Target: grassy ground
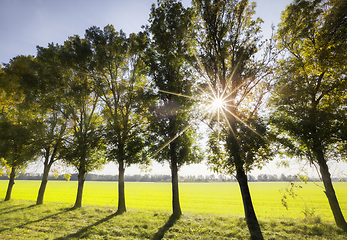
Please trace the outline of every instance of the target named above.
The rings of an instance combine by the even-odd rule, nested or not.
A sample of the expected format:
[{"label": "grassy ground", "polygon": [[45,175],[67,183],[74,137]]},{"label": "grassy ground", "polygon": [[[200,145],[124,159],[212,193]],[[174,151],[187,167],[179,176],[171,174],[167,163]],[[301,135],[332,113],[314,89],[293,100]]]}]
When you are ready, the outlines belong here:
[{"label": "grassy ground", "polygon": [[[334,221],[328,202],[322,188],[322,183],[313,184],[315,183],[302,184],[302,188],[295,191],[298,195],[295,199],[288,197],[288,210],[285,209],[281,203],[281,198],[288,183],[273,182],[273,183],[255,182],[250,184],[250,188],[255,209],[258,217],[263,218],[291,218],[293,219],[305,217],[305,213],[314,216],[318,215],[321,220],[330,222]],[[243,216],[243,207],[239,187],[237,183],[180,183],[180,199],[183,212],[218,214],[230,214],[238,216]],[[126,200],[126,204],[129,209],[148,210],[171,210],[171,183],[143,183],[125,182]],[[86,182],[83,197],[83,205],[102,206],[117,206],[117,182]],[[48,184],[44,201],[70,204],[72,205],[75,201],[77,189],[77,182],[51,181]],[[41,181],[16,181],[12,194],[12,199],[35,201],[39,187]],[[335,190],[341,206],[344,215],[347,216],[347,183],[334,183]],[[8,181],[0,181],[0,199],[5,197]]]},{"label": "grassy ground", "polygon": [[[8,202],[0,202],[0,239],[116,239],[248,239],[249,235],[244,218],[227,214],[185,213],[177,222],[169,221],[170,212],[162,210],[137,210],[131,209],[121,215],[116,215],[116,209],[112,207],[102,207],[86,206],[76,210],[70,210],[71,204],[47,203],[36,207],[33,202],[18,200],[12,200]],[[308,219],[260,219],[260,223],[265,239],[347,239],[347,234],[330,223],[316,223]]]}]

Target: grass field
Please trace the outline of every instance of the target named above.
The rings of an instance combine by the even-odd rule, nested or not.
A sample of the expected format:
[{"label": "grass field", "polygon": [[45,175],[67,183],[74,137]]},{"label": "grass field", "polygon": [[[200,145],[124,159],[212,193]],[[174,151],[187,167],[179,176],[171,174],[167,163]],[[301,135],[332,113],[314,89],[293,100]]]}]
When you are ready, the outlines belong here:
[{"label": "grass field", "polygon": [[[16,181],[10,202],[0,201],[0,239],[133,239],[249,239],[249,233],[243,215],[243,207],[237,183],[180,183],[180,192],[181,204],[184,215],[175,222],[169,220],[171,209],[171,183],[126,183],[126,199],[128,210],[124,215],[116,215],[117,197],[117,182],[86,182],[83,201],[84,208],[71,210],[76,194],[77,182],[67,182],[53,181],[49,182],[45,198],[45,205],[34,206],[40,181]],[[265,239],[347,239],[347,233],[335,226],[322,188],[312,183],[303,184],[303,188],[298,189],[296,199],[289,199],[288,203],[289,207],[288,211],[281,205],[282,189],[287,187],[288,183],[250,183],[253,200],[262,231]],[[347,215],[347,184],[341,183],[334,184],[344,214]],[[315,214],[319,214],[321,221],[317,221],[316,217],[304,219],[305,203],[310,209],[315,208]],[[0,181],[0,195],[5,196],[7,181]]]},{"label": "grass field", "polygon": [[[12,240],[43,239],[53,239],[57,240],[68,239],[150,239],[154,240],[165,239],[184,239],[188,240],[197,239],[211,240],[249,239],[250,235],[243,217],[228,215],[211,214],[185,213],[177,222],[169,221],[170,211],[158,210],[139,210],[131,209],[121,215],[116,215],[116,207],[104,207],[86,206],[72,211],[68,204],[47,203],[36,207],[32,202],[20,200],[12,200],[8,202],[0,202],[0,239]],[[347,239],[347,234],[333,224],[308,222],[300,220],[286,219],[258,219],[264,238],[270,240],[289,239],[302,240],[306,239],[315,240],[327,239],[340,240]]]},{"label": "grass field", "polygon": [[[305,207],[316,212],[323,221],[333,221],[333,217],[330,210],[328,203],[322,188],[322,183],[313,184],[315,183],[301,184],[303,186],[295,192],[299,195],[294,199],[288,197],[288,210],[285,209],[281,203],[281,199],[284,193],[283,189],[287,187],[289,183],[277,182],[254,182],[249,184],[252,196],[253,203],[258,217],[263,218],[303,218]],[[220,214],[231,214],[237,216],[243,216],[243,206],[238,184],[234,183],[179,183],[182,212]],[[126,200],[127,209],[158,210],[171,210],[171,183],[143,183],[125,182]],[[117,182],[95,182],[87,181],[85,184],[83,199],[83,205],[102,206],[117,206]],[[77,186],[77,182],[49,181],[47,187],[44,202],[50,202],[65,203],[73,205],[76,196]],[[40,181],[22,181],[18,180],[14,186],[11,199],[35,201],[40,183]],[[343,212],[347,217],[347,183],[333,183]],[[5,197],[8,181],[0,181],[0,198]]]}]

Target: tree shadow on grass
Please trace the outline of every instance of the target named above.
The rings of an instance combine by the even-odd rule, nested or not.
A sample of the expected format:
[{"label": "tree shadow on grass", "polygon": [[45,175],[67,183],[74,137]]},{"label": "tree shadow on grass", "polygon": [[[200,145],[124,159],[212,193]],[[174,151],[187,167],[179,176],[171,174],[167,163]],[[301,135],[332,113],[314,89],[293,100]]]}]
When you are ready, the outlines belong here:
[{"label": "tree shadow on grass", "polygon": [[169,220],[163,225],[153,237],[152,240],[161,240],[164,236],[167,231],[174,225],[179,218],[179,217],[170,216]]},{"label": "tree shadow on grass", "polygon": [[[62,214],[73,210],[70,208],[65,208],[67,209],[63,209],[63,211],[47,216],[37,220],[29,221],[23,224],[12,227],[1,229],[0,228],[0,233],[3,232],[7,230],[11,230],[17,228],[21,228],[28,225],[39,222],[46,220],[51,218]],[[22,209],[26,209],[31,208],[36,206],[38,205],[31,205],[31,206],[23,208],[20,208]],[[21,209],[16,209],[16,210],[20,210]],[[14,209],[13,211],[15,211]]]},{"label": "tree shadow on grass", "polygon": [[88,233],[87,235],[88,230],[101,224],[108,221],[114,217],[123,214],[121,213],[116,212],[98,221],[93,224],[90,225],[83,228],[77,232],[63,237],[56,238],[55,240],[62,240],[72,238],[82,238],[87,237]]},{"label": "tree shadow on grass", "polygon": [[[6,210],[8,209],[12,209],[12,210],[6,211],[4,212],[0,212],[0,215],[3,215],[16,212],[17,211],[19,211],[32,208],[33,207],[37,205],[33,205],[22,207],[19,206],[23,206],[25,204],[19,204],[21,205],[11,206],[6,208]],[[21,208],[17,208],[15,207],[19,207]],[[13,209],[14,208],[15,208],[17,209]]]}]

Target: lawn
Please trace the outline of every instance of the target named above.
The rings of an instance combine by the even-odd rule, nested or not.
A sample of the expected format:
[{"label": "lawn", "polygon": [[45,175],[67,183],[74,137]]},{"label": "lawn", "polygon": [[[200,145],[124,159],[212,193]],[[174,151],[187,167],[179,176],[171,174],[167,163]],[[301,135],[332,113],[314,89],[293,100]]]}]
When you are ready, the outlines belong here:
[{"label": "lawn", "polygon": [[[70,209],[74,203],[77,187],[77,182],[71,182],[53,181],[49,182],[45,198],[45,204],[38,206],[34,205],[40,181],[16,181],[13,191],[12,200],[8,202],[0,201],[0,239],[140,239],[249,239],[249,233],[243,215],[243,208],[240,194],[237,183],[180,183],[180,190],[181,204],[184,214],[180,219],[174,222],[170,221],[171,205],[171,183],[126,183],[126,199],[128,211],[121,215],[116,215],[117,197],[117,182],[86,182],[82,208],[74,210]],[[282,190],[287,187],[289,183],[250,183],[251,192],[261,228],[265,239],[347,239],[347,233],[336,227],[320,184],[304,184],[295,192],[299,195],[294,199],[288,199],[289,211],[281,205]],[[347,207],[347,185],[343,183],[334,183],[335,188],[345,215]],[[305,218],[303,213],[306,204],[310,210],[315,209],[314,215]],[[5,196],[7,181],[0,181],[0,195]],[[318,213],[320,218],[315,217]]]},{"label": "lawn", "polygon": [[[250,187],[252,198],[258,218],[303,218],[305,209],[318,216],[324,221],[333,222],[333,218],[326,198],[322,188],[322,183],[301,183],[302,188],[298,188],[296,192],[298,196],[294,199],[288,196],[288,210],[280,203],[285,189],[290,183],[276,182],[250,182]],[[243,216],[243,206],[238,184],[234,183],[179,183],[182,212],[193,213],[222,214],[229,214],[237,216]],[[125,182],[126,198],[127,209],[150,210],[171,210],[171,183],[145,183]],[[83,205],[98,206],[117,206],[117,182],[95,182],[89,181],[85,183],[83,199]],[[76,196],[77,186],[77,182],[49,181],[47,187],[44,202],[53,202],[73,205]],[[39,181],[23,181],[17,180],[12,193],[12,199],[22,200],[35,201],[40,183]],[[347,217],[347,183],[333,183],[343,212]],[[0,181],[0,198],[5,196],[8,181]]]},{"label": "lawn", "polygon": [[[186,213],[177,221],[170,221],[170,211],[160,210],[141,210],[131,209],[121,215],[116,215],[116,207],[87,206],[74,210],[70,208],[71,204],[52,203],[36,206],[32,202],[21,200],[12,200],[8,202],[0,201],[0,239],[13,239],[17,240],[38,239],[53,239],[57,240],[70,239],[150,239],[154,240],[165,239],[203,239],[207,240],[216,239],[220,240],[233,239],[245,240],[250,237],[246,224],[243,217],[226,214]],[[329,239],[340,240],[347,239],[347,234],[333,224],[327,223],[318,223],[296,219],[264,219],[260,218],[259,222],[265,239],[277,240],[282,239],[294,239],[298,240],[311,239]]]}]

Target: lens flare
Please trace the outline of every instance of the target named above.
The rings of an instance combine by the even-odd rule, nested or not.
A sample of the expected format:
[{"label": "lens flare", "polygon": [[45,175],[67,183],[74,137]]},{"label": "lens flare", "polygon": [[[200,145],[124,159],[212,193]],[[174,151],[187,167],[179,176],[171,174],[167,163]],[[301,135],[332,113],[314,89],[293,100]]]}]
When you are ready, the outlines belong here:
[{"label": "lens flare", "polygon": [[221,98],[217,98],[212,101],[212,105],[213,109],[217,110],[223,108],[225,105],[225,103],[223,99]]}]

